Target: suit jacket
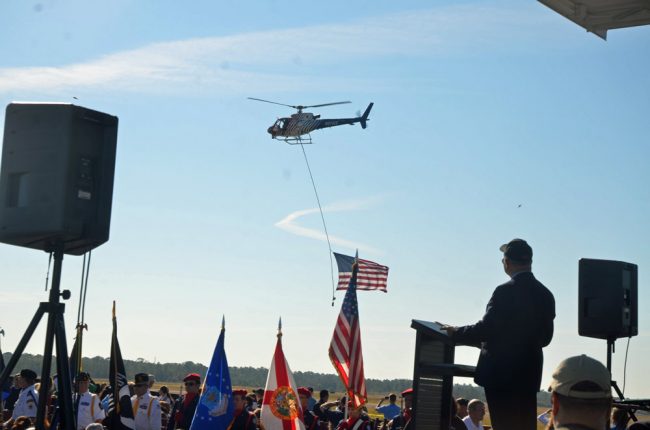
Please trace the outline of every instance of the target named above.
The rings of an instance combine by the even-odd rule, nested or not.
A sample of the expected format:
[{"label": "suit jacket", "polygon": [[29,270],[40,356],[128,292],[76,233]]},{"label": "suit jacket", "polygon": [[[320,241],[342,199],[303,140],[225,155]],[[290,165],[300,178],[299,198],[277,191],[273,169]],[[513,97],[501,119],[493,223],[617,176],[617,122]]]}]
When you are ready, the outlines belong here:
[{"label": "suit jacket", "polygon": [[553,335],[553,322],[555,315],[555,302],[552,293],[529,272],[517,273],[510,281],[497,287],[489,301],[483,318],[475,324],[458,328],[453,339],[459,343],[480,346],[481,351],[476,370],[475,381],[478,385],[495,390],[502,388],[510,388],[539,391],[543,362],[542,348],[549,344]]}]

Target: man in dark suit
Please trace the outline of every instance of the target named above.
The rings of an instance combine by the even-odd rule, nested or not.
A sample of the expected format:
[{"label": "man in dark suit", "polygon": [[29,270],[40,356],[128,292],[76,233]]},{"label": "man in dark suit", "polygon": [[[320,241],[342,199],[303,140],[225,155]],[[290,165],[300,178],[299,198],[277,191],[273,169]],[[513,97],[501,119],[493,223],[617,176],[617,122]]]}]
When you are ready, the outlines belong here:
[{"label": "man in dark suit", "polygon": [[476,369],[475,382],[484,387],[492,424],[495,430],[536,430],[536,394],[540,388],[543,363],[543,348],[549,344],[553,335],[553,322],[555,315],[555,303],[552,293],[534,277],[531,271],[532,261],[532,249],[523,239],[515,239],[501,246],[504,271],[511,277],[509,281],[497,287],[488,303],[484,316],[476,324],[460,327],[444,327],[457,343],[478,346],[481,351]]}]

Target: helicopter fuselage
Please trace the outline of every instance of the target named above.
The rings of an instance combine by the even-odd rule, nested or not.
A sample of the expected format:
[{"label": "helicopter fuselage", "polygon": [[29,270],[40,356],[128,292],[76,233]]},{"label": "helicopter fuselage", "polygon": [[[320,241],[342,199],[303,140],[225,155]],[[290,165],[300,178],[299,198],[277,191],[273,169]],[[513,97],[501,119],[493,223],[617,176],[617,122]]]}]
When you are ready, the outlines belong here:
[{"label": "helicopter fuselage", "polygon": [[351,118],[327,119],[320,119],[320,115],[314,115],[308,112],[299,112],[288,117],[280,118],[271,126],[267,130],[272,138],[298,138],[303,135],[308,134],[315,130],[348,124],[352,125],[356,123],[361,123],[362,127],[366,129],[366,123],[370,111],[374,103],[370,103],[368,107],[362,116]]}]

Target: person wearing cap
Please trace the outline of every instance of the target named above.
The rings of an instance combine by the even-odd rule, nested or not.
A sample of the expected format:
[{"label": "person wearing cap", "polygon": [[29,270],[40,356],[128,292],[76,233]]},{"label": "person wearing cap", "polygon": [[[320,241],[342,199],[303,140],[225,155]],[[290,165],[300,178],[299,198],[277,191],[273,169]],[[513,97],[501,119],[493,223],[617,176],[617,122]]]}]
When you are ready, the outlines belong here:
[{"label": "person wearing cap", "polygon": [[102,406],[99,398],[96,394],[90,393],[89,389],[90,379],[90,375],[86,372],[79,372],[75,381],[78,388],[78,394],[76,394],[75,403],[77,406],[77,430],[84,430],[90,423],[100,423],[105,417],[105,412]]},{"label": "person wearing cap", "polygon": [[[396,403],[397,395],[393,393],[388,394],[390,395],[381,399],[378,403],[376,407],[376,411],[383,414],[385,420],[389,420],[393,418],[398,415],[401,411],[400,407]],[[389,400],[389,405],[381,405],[385,400]]]},{"label": "person wearing cap", "polygon": [[169,421],[167,428],[167,430],[182,429],[186,430],[190,428],[200,396],[200,375],[196,373],[189,373],[183,380],[186,392],[186,393],[177,399],[170,414],[171,419]]},{"label": "person wearing cap", "polygon": [[151,396],[149,389],[150,382],[149,375],[145,373],[137,373],[134,379],[134,394],[131,399],[135,424],[135,430],[160,430],[162,425],[162,414],[159,399],[155,396]]},{"label": "person wearing cap", "polygon": [[401,412],[390,421],[389,425],[392,430],[403,429],[408,425],[412,417],[412,411],[413,389],[409,388],[401,392],[401,396],[403,400],[404,406]]},{"label": "person wearing cap", "polygon": [[30,369],[22,369],[19,374],[20,376],[18,383],[19,388],[21,388],[20,392],[12,413],[12,419],[24,416],[32,419],[36,418],[39,395],[35,387],[37,376],[36,372]]},{"label": "person wearing cap", "polygon": [[320,423],[319,419],[309,408],[309,398],[311,397],[311,393],[309,389],[305,387],[298,387],[298,395],[300,400],[302,411],[302,420],[305,426],[305,430],[312,430],[320,428]]},{"label": "person wearing cap", "polygon": [[363,413],[364,408],[363,404],[355,407],[351,401],[348,404],[348,412],[349,416],[346,420],[342,420],[337,427],[337,430],[371,430],[372,426],[367,415]]},{"label": "person wearing cap", "polygon": [[243,389],[232,391],[233,407],[233,418],[228,428],[230,430],[256,430],[257,426],[257,420],[255,414],[254,414],[246,409],[246,401],[247,391]]},{"label": "person wearing cap", "polygon": [[551,393],[552,417],[553,425],[556,430],[601,430],[606,428],[612,404],[611,383],[611,375],[607,368],[600,362],[584,354],[565,359],[557,366],[552,375],[552,379],[548,389]]},{"label": "person wearing cap", "polygon": [[536,395],[540,388],[543,363],[543,348],[549,344],[553,336],[553,321],[555,317],[555,303],[553,295],[532,273],[532,249],[524,239],[515,239],[501,246],[503,270],[511,279],[495,289],[487,305],[484,316],[476,324],[459,327],[445,326],[447,333],[459,344],[473,345],[481,348],[474,381],[484,388],[492,425],[497,429],[536,430]]}]

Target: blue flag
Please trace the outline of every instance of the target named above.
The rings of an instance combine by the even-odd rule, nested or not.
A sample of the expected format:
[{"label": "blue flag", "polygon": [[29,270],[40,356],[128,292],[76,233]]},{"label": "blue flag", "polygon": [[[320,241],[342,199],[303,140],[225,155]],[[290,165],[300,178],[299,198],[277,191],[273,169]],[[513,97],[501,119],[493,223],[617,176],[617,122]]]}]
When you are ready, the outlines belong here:
[{"label": "blue flag", "polygon": [[206,375],[201,394],[190,429],[191,430],[226,430],[232,421],[234,406],[232,402],[232,390],[230,376],[224,348],[224,339],[225,329],[223,321],[222,328]]}]

